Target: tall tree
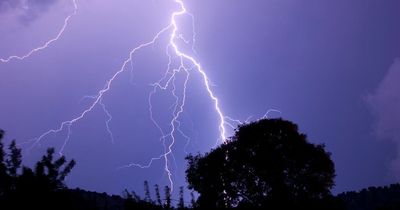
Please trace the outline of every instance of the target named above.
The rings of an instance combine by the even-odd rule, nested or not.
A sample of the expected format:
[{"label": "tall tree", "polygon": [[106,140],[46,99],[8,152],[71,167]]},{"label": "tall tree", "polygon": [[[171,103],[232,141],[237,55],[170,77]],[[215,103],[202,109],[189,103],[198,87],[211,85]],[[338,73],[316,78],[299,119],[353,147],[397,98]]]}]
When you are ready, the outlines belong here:
[{"label": "tall tree", "polygon": [[5,158],[6,154],[4,150],[4,145],[2,140],[3,140],[4,135],[4,131],[0,129],[0,202],[1,204],[1,200],[4,199],[5,194],[8,189],[9,183],[9,176],[7,173],[7,167],[5,162]]},{"label": "tall tree", "polygon": [[22,149],[17,148],[15,139],[13,140],[9,146],[9,153],[6,162],[8,172],[11,177],[16,178],[17,176],[18,171],[21,166],[22,159],[21,150]]},{"label": "tall tree", "polygon": [[179,194],[178,209],[179,209],[181,210],[185,208],[184,201],[184,188],[181,186],[179,189]]},{"label": "tall tree", "polygon": [[157,184],[154,186],[155,188],[156,199],[157,205],[162,206],[162,202],[160,192],[159,186]]},{"label": "tall tree", "polygon": [[9,152],[7,155],[6,161],[5,161],[9,178],[9,188],[11,191],[15,191],[17,183],[18,176],[18,172],[21,167],[22,157],[21,153],[21,149],[17,148],[15,139],[10,143],[9,148]]},{"label": "tall tree", "polygon": [[169,186],[165,186],[164,190],[165,196],[165,203],[164,208],[166,209],[170,209],[172,208],[171,201],[171,188]]},{"label": "tall tree", "polygon": [[303,208],[311,208],[320,204],[323,199],[330,196],[330,190],[334,184],[335,171],[333,162],[330,158],[330,154],[325,151],[323,145],[316,145],[308,142],[306,136],[298,131],[298,127],[294,123],[280,119],[264,119],[259,121],[239,126],[234,135],[224,144],[204,155],[187,156],[188,168],[186,172],[189,187],[199,192],[198,204],[204,208],[221,208],[240,207],[252,209],[270,207],[274,208],[278,207],[283,209],[296,207]]},{"label": "tall tree", "polygon": [[152,203],[152,201],[150,193],[148,181],[144,181],[144,186],[145,196],[144,200],[147,202]]},{"label": "tall tree", "polygon": [[4,131],[0,129],[0,173],[2,169],[5,174],[6,171],[6,167],[4,162],[5,160],[5,154],[3,141]]}]

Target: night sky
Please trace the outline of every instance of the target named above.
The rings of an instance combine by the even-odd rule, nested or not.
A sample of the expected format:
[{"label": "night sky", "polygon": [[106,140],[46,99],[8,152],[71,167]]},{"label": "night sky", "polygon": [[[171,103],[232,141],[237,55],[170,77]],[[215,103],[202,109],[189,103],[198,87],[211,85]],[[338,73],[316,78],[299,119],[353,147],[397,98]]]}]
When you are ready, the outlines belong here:
[{"label": "night sky", "polygon": [[[178,18],[179,32],[183,36],[177,42],[181,50],[196,59],[202,66],[209,79],[210,86],[224,115],[243,121],[247,119],[256,120],[261,117],[271,108],[281,112],[271,112],[269,117],[281,117],[297,123],[301,131],[307,134],[311,142],[325,144],[335,163],[337,175],[334,193],[397,182],[400,174],[400,0],[341,0],[337,1],[303,0],[183,0],[187,9],[193,16],[188,15]],[[98,92],[121,67],[132,49],[151,40],[159,31],[170,23],[172,13],[181,7],[173,0],[77,0],[78,8],[61,37],[46,48],[23,60],[14,59],[7,62],[0,62],[0,127],[6,131],[6,143],[15,138],[24,150],[24,164],[31,165],[36,162],[48,147],[62,148],[68,135],[68,129],[48,135],[35,145],[33,140],[49,130],[59,128],[62,122],[77,117],[92,104]],[[125,165],[135,163],[146,165],[154,157],[159,157],[164,151],[160,131],[151,120],[151,115],[164,132],[169,132],[175,99],[171,91],[175,88],[177,98],[182,99],[186,73],[178,72],[172,86],[163,91],[158,90],[151,98],[153,115],[149,112],[149,94],[155,89],[152,85],[165,75],[168,64],[167,47],[171,30],[161,35],[154,44],[137,51],[123,73],[119,74],[101,101],[107,111],[99,103],[83,118],[71,126],[69,139],[62,153],[78,162],[67,180],[68,186],[116,194],[120,194],[125,188],[142,193],[144,180],[161,185],[169,184],[163,159],[154,161],[150,168],[142,169],[136,167],[120,168]],[[0,0],[0,58],[25,54],[56,36],[64,23],[64,19],[75,10],[71,0]],[[186,154],[210,151],[220,140],[218,127],[220,120],[204,84],[202,74],[190,67],[184,110],[178,120],[181,132],[176,131],[176,139],[169,161],[175,187],[185,185]],[[228,136],[233,134],[232,128],[226,125]],[[165,141],[168,145],[173,140],[166,137]],[[173,59],[172,66],[177,66],[177,59]],[[107,130],[107,121],[112,135]]]}]

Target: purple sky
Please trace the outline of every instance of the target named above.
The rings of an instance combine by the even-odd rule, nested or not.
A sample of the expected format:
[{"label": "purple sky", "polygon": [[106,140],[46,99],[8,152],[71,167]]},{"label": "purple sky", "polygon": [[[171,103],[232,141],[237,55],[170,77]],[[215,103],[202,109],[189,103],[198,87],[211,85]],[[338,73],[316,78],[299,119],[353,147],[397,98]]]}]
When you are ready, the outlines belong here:
[{"label": "purple sky", "polygon": [[[250,116],[256,119],[263,116],[268,109],[279,109],[281,114],[273,113],[273,117],[280,116],[298,123],[302,132],[307,134],[311,142],[325,144],[335,162],[337,174],[335,192],[358,189],[372,185],[382,185],[399,181],[400,169],[400,31],[400,1],[356,0],[324,1],[270,0],[185,0],[186,7],[193,15],[196,35],[195,52],[191,51],[191,43],[180,42],[182,48],[201,63],[207,74],[224,113],[236,119],[244,120]],[[154,35],[169,23],[171,13],[180,8],[171,0],[78,0],[79,12],[72,18],[62,37],[47,48],[22,61],[15,60],[0,64],[0,127],[7,132],[7,142],[14,138],[21,142],[37,137],[48,130],[58,128],[61,122],[76,117],[93,102],[88,96],[93,96],[120,67],[133,48],[152,39]],[[161,185],[168,184],[163,161],[155,161],[150,169],[129,168],[117,170],[119,166],[131,163],[145,164],[153,157],[159,156],[163,151],[159,132],[150,119],[148,97],[152,89],[150,85],[162,77],[167,67],[168,59],[165,53],[168,37],[166,32],[155,44],[135,53],[132,65],[113,82],[112,89],[102,99],[112,117],[110,125],[115,140],[113,144],[105,125],[108,118],[101,106],[97,106],[83,119],[72,126],[70,139],[64,150],[66,156],[77,160],[78,164],[68,179],[69,186],[119,194],[125,188],[142,192],[143,181]],[[65,17],[74,10],[70,0],[24,1],[0,0],[0,59],[13,55],[22,55],[57,35]],[[180,119],[182,131],[191,139],[189,145],[184,135],[178,134],[171,165],[175,186],[184,185],[185,151],[193,153],[209,151],[218,139],[218,118],[199,74],[193,70],[188,84],[185,110]],[[33,164],[50,145],[60,149],[67,135],[66,129],[55,135],[49,135],[30,151],[28,145],[22,145],[25,149],[25,165]],[[154,117],[164,129],[168,129],[173,100],[170,92],[159,92],[153,99]],[[192,22],[188,16],[179,20],[180,31],[186,38],[192,35]],[[184,73],[176,78],[177,92],[182,91]]]}]

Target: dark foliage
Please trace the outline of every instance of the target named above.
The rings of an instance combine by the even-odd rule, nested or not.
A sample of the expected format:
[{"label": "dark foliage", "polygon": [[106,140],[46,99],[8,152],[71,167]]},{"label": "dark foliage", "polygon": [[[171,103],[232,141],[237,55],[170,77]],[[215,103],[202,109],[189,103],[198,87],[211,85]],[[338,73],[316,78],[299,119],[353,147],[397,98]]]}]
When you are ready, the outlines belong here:
[{"label": "dark foliage", "polygon": [[298,132],[297,126],[290,122],[279,119],[265,120],[240,126],[233,137],[226,143],[204,155],[188,156],[187,178],[190,188],[196,190],[199,194],[197,201],[194,194],[190,191],[190,202],[185,203],[184,188],[179,187],[179,198],[173,199],[171,195],[171,190],[168,186],[164,186],[164,197],[160,196],[160,189],[158,185],[154,185],[155,200],[152,200],[148,182],[144,181],[144,195],[143,199],[134,192],[124,191],[123,196],[110,195],[78,189],[67,189],[64,181],[75,165],[75,160],[67,161],[64,157],[54,158],[54,149],[50,148],[33,169],[21,165],[22,161],[21,151],[13,140],[6,148],[2,141],[5,132],[0,130],[0,210],[27,209],[88,210],[135,210],[208,209],[212,210],[223,209],[300,209],[349,210],[394,210],[400,209],[400,184],[395,184],[383,187],[370,187],[357,192],[346,192],[333,197],[329,191],[334,184],[334,165],[330,158],[330,154],[325,151],[323,145],[315,145],[308,142],[305,135]]},{"label": "dark foliage", "polygon": [[[187,209],[184,202],[184,188],[182,187],[179,188],[179,199],[173,199],[171,193],[171,189],[168,185],[164,187],[164,196],[165,197],[161,198],[159,186],[154,184],[155,196],[155,201],[151,199],[151,193],[149,189],[149,184],[146,180],[144,183],[144,197],[143,199],[133,191],[129,192],[128,190],[123,191],[124,205],[124,210],[133,210],[137,209],[144,210],[168,210],[177,209],[182,210]],[[173,202],[176,204],[176,208],[174,207]]]},{"label": "dark foliage", "polygon": [[156,204],[159,206],[162,206],[162,203],[160,193],[159,187],[156,183],[155,188],[156,200]]},{"label": "dark foliage", "polygon": [[233,137],[225,144],[204,155],[188,156],[188,168],[186,172],[189,186],[200,194],[197,203],[201,208],[210,209],[240,208],[249,209],[261,209],[265,208],[280,209],[298,208],[317,209],[328,209],[334,206],[334,200],[331,195],[330,190],[334,184],[335,171],[334,164],[330,158],[330,154],[325,151],[323,145],[315,145],[308,142],[306,136],[298,132],[297,126],[291,122],[280,119],[264,119],[257,122],[240,126]]},{"label": "dark foliage", "polygon": [[146,199],[142,199],[134,192],[130,192],[126,190],[125,191],[123,195],[124,199],[124,210],[159,210],[163,209],[162,206],[155,205],[152,201],[147,201]]},{"label": "dark foliage", "polygon": [[339,199],[343,200],[346,206],[346,209],[351,210],[396,210],[400,209],[400,184],[393,184],[389,186],[379,187],[370,187],[362,190],[358,192],[354,192],[354,191],[342,193],[337,196]]},{"label": "dark foliage", "polygon": [[179,189],[179,199],[177,207],[179,210],[181,210],[185,209],[184,198],[184,189],[185,188],[181,187]]},{"label": "dark foliage", "polygon": [[21,149],[17,148],[15,141],[12,141],[8,148],[9,152],[8,154],[5,152],[2,140],[4,132],[0,131],[0,209],[4,210],[11,209],[26,209],[30,208],[37,209],[50,209],[54,208],[61,209],[68,209],[68,205],[59,206],[59,203],[64,203],[68,204],[68,202],[61,202],[68,198],[65,195],[65,190],[64,179],[70,172],[75,164],[74,159],[67,163],[65,157],[61,157],[57,160],[53,160],[54,149],[48,149],[47,154],[42,157],[33,170],[27,167],[21,167],[22,158]]},{"label": "dark foliage", "polygon": [[190,207],[194,209],[198,208],[197,207],[196,200],[193,192],[191,192],[190,195],[191,199],[190,204],[191,206]]},{"label": "dark foliage", "polygon": [[172,208],[171,199],[171,189],[167,186],[165,186],[164,189],[165,197],[165,201],[164,208],[167,209],[167,210]]},{"label": "dark foliage", "polygon": [[148,202],[152,203],[151,194],[150,196],[150,191],[148,183],[148,181],[144,181],[144,186],[145,196],[144,200],[147,202]]},{"label": "dark foliage", "polygon": [[[4,149],[4,145],[2,141],[4,135],[4,131],[0,130],[0,210],[23,209],[40,209],[45,210],[49,209],[66,210],[147,210],[175,209],[172,204],[171,191],[167,185],[164,189],[165,195],[164,199],[161,199],[160,193],[158,185],[155,185],[156,197],[156,201],[152,201],[148,182],[144,181],[144,191],[145,196],[143,200],[134,192],[124,191],[123,198],[119,196],[110,196],[105,193],[101,193],[91,192],[79,189],[72,190],[67,188],[64,181],[75,165],[74,159],[68,162],[64,156],[57,159],[54,158],[55,149],[49,148],[44,156],[35,165],[33,169],[21,166],[22,160],[21,149],[18,148],[15,141],[11,142],[8,148],[8,154]],[[183,198],[183,187],[181,189],[179,204],[179,209],[185,209]]]}]

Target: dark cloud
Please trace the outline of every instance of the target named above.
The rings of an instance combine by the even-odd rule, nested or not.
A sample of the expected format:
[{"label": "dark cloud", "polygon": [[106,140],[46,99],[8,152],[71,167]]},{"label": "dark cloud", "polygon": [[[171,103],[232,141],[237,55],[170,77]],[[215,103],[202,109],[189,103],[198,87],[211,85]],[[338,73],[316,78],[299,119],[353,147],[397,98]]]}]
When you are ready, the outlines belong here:
[{"label": "dark cloud", "polygon": [[24,23],[28,23],[33,20],[35,19],[48,10],[50,6],[57,2],[59,0],[0,0],[0,14],[12,14],[16,16]]},{"label": "dark cloud", "polygon": [[392,168],[396,176],[400,174],[400,58],[397,58],[391,66],[383,79],[377,88],[373,93],[369,95],[367,99],[376,117],[375,131],[377,135],[380,139],[392,141],[396,143],[398,151],[397,157],[393,160],[392,164]]},{"label": "dark cloud", "polygon": [[22,0],[0,0],[0,13],[1,13],[14,9],[18,8],[18,7],[22,6],[21,1]]}]

